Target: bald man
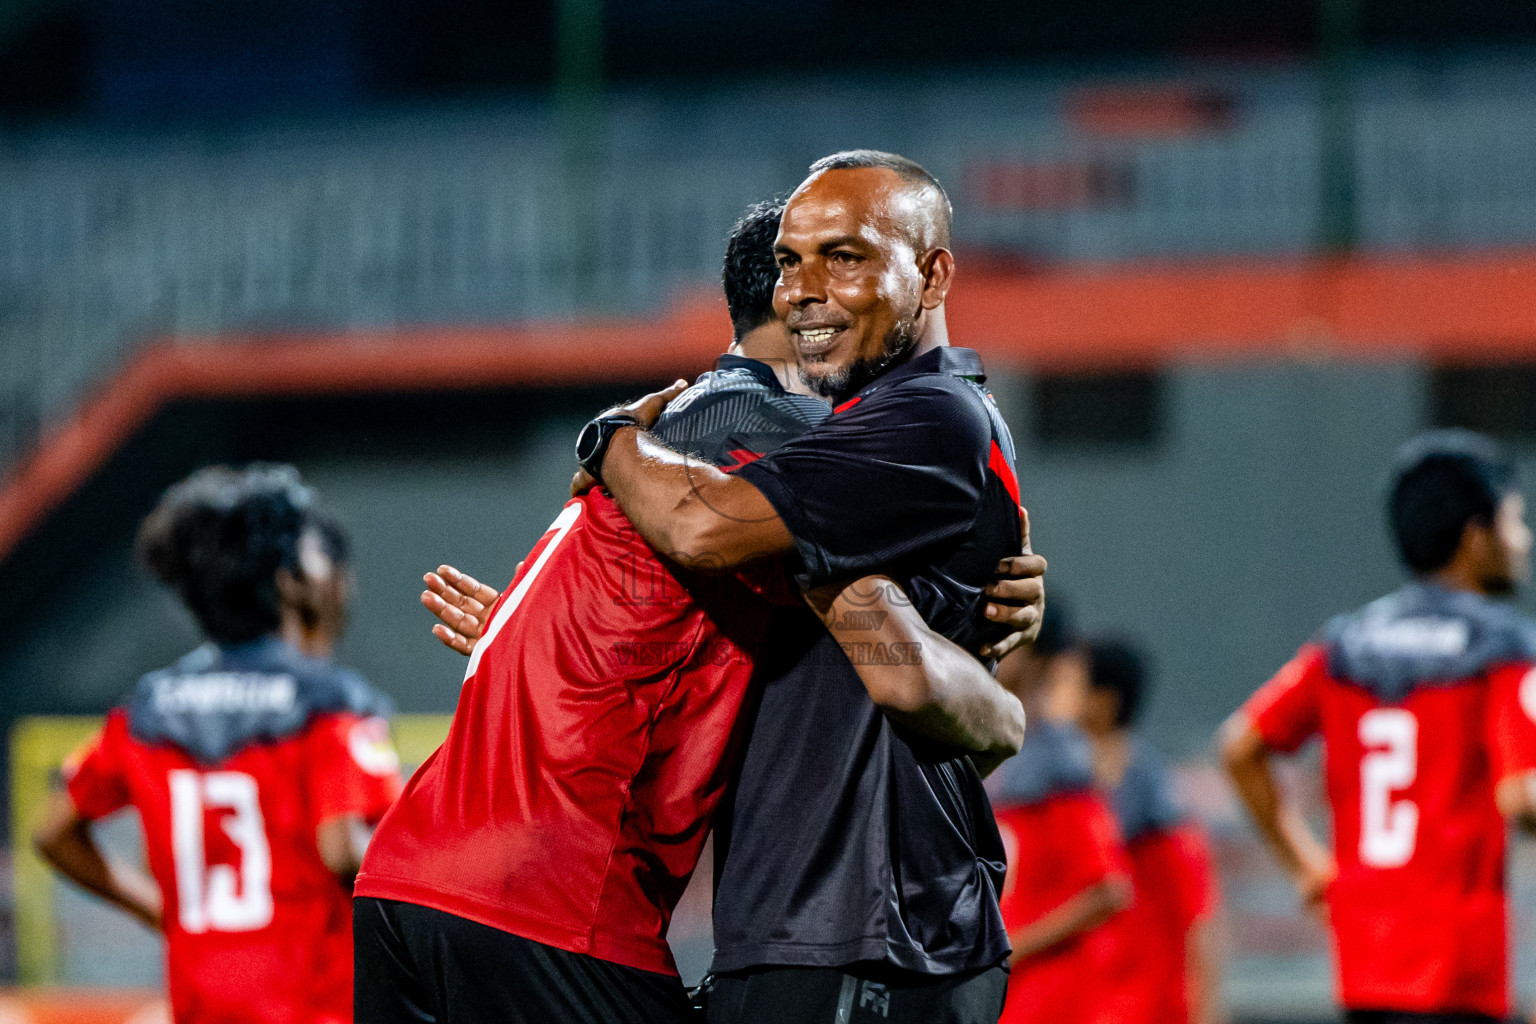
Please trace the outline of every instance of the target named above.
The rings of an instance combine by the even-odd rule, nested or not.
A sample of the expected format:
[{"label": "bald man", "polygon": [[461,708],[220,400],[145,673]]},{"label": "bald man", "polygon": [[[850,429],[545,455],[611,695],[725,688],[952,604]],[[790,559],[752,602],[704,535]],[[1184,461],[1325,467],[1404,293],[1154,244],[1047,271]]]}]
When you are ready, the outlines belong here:
[{"label": "bald man", "polygon": [[[943,307],[955,273],[949,246],[950,205],[941,184],[916,163],[892,154],[856,150],[819,160],[788,202],[775,246],[780,270],[774,309],[792,331],[808,386],[837,403],[832,416],[809,432],[731,473],[677,455],[650,437],[648,417],[595,419],[581,466],[612,494],[644,539],[688,567],[718,572],[763,559],[784,559],[814,604],[825,590],[874,573],[899,582],[929,625],[974,654],[995,638],[980,619],[999,560],[1020,553],[1020,508],[1011,437],[986,389],[978,355],[949,345]],[[716,821],[715,962],[705,998],[710,1022],[996,1021],[1001,1011],[1009,946],[998,906],[1005,854],[975,765],[960,744],[975,723],[933,721],[932,710],[881,709],[862,685],[832,628],[804,614],[783,617],[771,648],[775,664],[757,664],[766,683],[737,780]],[[854,657],[891,655],[854,649]],[[954,736],[954,744],[919,736]]]}]

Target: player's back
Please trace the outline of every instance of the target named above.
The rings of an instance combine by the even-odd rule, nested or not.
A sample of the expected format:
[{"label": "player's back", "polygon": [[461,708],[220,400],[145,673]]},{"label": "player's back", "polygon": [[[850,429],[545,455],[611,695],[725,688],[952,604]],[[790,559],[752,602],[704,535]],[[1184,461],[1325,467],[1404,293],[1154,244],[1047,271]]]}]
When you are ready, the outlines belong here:
[{"label": "player's back", "polygon": [[1107,1024],[1159,1024],[1188,1021],[1188,970],[1190,931],[1200,919],[1214,912],[1218,898],[1208,847],[1200,828],[1186,817],[1174,798],[1169,770],[1162,757],[1138,736],[1132,736],[1125,772],[1111,796],[1125,846],[1133,893],[1132,905],[1104,926],[1115,942],[1113,965],[1104,975],[1106,995],[1097,1018]]},{"label": "player's back", "polygon": [[[418,771],[379,829],[358,880],[358,894],[427,906],[554,947],[658,973],[676,972],[664,937],[672,910],[687,884],[727,780],[757,648],[768,626],[770,606],[737,577],[692,575],[650,549],[606,491],[599,489],[567,502],[496,606],[467,668],[463,692],[447,740]],[[824,404],[784,393],[765,364],[725,357],[719,369],[680,397],[655,432],[673,446],[725,466],[749,461],[828,413]]]},{"label": "player's back", "polygon": [[1525,716],[1521,691],[1532,661],[1531,627],[1507,608],[1481,597],[1417,583],[1352,614],[1334,620],[1248,705],[1254,726],[1273,749],[1291,750],[1315,731],[1323,736],[1338,874],[1328,896],[1339,961],[1341,995],[1347,1005],[1441,1012],[1455,1008],[1502,1015],[1505,997],[1505,824],[1494,802],[1494,785],[1501,771],[1499,734]]},{"label": "player's back", "polygon": [[[1032,723],[1021,751],[987,781],[1009,864],[999,906],[1011,934],[1059,907],[1090,886],[1127,870],[1118,830],[1108,803],[1094,789],[1088,742],[1075,727],[1047,721]],[[1102,926],[1070,938],[1012,965],[1003,1019],[1008,1024],[1085,1024],[1094,1020],[1115,948],[1109,931]]]},{"label": "player's back", "polygon": [[322,989],[327,928],[349,905],[349,893],[319,858],[317,826],[334,812],[348,809],[353,786],[337,768],[354,754],[347,749],[349,724],[371,709],[356,706],[357,694],[336,683],[328,666],[303,657],[272,637],[238,647],[204,646],[168,669],[144,677],[127,706],[111,712],[101,735],[70,770],[70,793],[83,817],[94,820],[131,804],[141,816],[149,866],[162,892],[169,990],[173,1012],[179,1024],[308,1022],[335,1019]]}]

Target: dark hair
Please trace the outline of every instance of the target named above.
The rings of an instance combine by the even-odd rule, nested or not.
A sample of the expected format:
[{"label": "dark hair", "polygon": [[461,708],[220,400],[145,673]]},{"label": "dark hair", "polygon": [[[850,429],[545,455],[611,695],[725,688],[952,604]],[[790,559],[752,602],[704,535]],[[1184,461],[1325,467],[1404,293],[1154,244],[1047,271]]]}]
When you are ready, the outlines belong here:
[{"label": "dark hair", "polygon": [[1075,631],[1069,605],[1065,598],[1052,592],[1048,597],[1039,633],[1033,645],[1033,653],[1041,657],[1051,657],[1065,652],[1077,646],[1078,637]]},{"label": "dark hair", "polygon": [[1127,641],[1110,638],[1093,638],[1086,643],[1085,649],[1089,662],[1089,682],[1092,689],[1112,691],[1118,699],[1114,722],[1116,728],[1126,728],[1135,724],[1140,715],[1144,701],[1148,675],[1146,658],[1138,648]]},{"label": "dark hair", "polygon": [[735,339],[739,340],[747,333],[774,318],[773,293],[779,274],[774,248],[784,207],[782,201],[770,200],[754,204],[734,225],[727,241],[722,272],[722,282]]},{"label": "dark hair", "polygon": [[1462,429],[1435,430],[1417,436],[1400,450],[1394,465],[1388,500],[1388,512],[1391,530],[1404,563],[1416,574],[1430,573],[1443,567],[1455,556],[1468,522],[1492,523],[1500,499],[1515,487],[1515,466],[1498,444],[1483,435]]},{"label": "dark hair", "polygon": [[879,168],[893,171],[906,183],[920,191],[929,192],[935,201],[931,208],[931,237],[925,239],[925,248],[933,246],[949,248],[952,217],[952,206],[946,191],[937,178],[913,160],[893,153],[868,149],[857,149],[835,153],[817,160],[809,167],[809,173],[813,175],[824,171],[850,169]]},{"label": "dark hair", "polygon": [[169,489],[139,529],[137,548],[140,558],[160,580],[177,591],[210,640],[228,644],[248,642],[276,630],[280,623],[276,573],[281,567],[297,573],[299,539],[308,522],[311,493],[292,466],[254,464],[240,470],[220,466],[202,469]]},{"label": "dark hair", "polygon": [[316,513],[311,516],[311,525],[320,540],[321,546],[326,555],[337,568],[344,568],[350,565],[351,540],[348,532],[339,521],[324,513]]}]

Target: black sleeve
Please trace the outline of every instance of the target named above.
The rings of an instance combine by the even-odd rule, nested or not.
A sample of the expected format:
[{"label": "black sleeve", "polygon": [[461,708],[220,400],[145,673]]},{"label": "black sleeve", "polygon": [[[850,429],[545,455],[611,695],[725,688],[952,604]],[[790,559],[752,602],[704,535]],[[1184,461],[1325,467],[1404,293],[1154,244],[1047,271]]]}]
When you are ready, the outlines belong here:
[{"label": "black sleeve", "polygon": [[761,490],[793,536],[805,570],[802,582],[809,587],[887,568],[932,546],[956,539],[973,526],[984,489],[991,434],[985,411],[953,389],[959,382],[927,379],[904,382],[874,393],[737,472]]}]

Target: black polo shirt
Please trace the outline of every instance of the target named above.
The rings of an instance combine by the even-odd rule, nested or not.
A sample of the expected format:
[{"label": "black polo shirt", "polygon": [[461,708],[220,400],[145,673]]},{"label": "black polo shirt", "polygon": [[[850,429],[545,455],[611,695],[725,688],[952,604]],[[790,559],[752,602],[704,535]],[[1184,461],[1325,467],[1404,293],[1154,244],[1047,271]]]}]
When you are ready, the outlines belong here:
[{"label": "black polo shirt", "polygon": [[[950,974],[991,966],[1006,958],[1009,947],[997,903],[1005,866],[1004,853],[981,781],[967,757],[898,729],[875,707],[833,635],[798,609],[786,609],[758,672],[764,686],[731,803],[716,818],[715,970],[723,973],[763,965],[829,966],[879,960],[923,974]],[[944,347],[892,368],[815,428],[738,471],[768,498],[795,538],[805,586],[883,571],[903,582],[928,624],[973,650],[999,632],[978,625],[998,559],[1021,550],[1012,440],[986,389],[980,359],[970,350]]]}]

